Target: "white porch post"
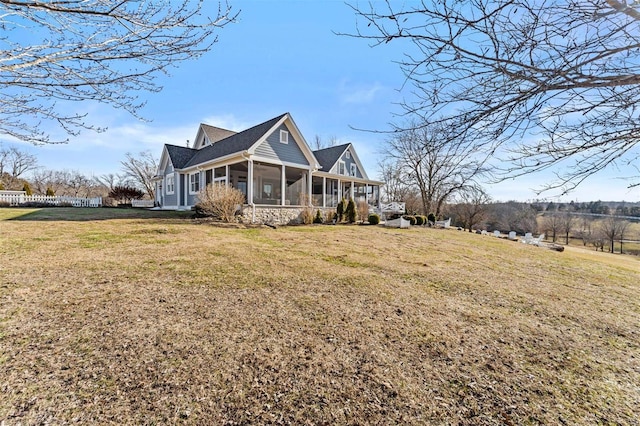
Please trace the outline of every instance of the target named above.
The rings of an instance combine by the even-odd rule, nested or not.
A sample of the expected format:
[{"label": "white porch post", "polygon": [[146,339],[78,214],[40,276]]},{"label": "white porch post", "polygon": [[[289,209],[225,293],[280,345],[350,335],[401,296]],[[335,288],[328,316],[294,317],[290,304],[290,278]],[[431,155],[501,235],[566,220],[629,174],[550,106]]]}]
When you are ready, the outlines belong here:
[{"label": "white porch post", "polygon": [[184,201],[183,205],[186,207],[188,204],[188,199],[189,179],[189,174],[187,173],[183,175],[184,177],[184,185],[183,189],[184,193]]},{"label": "white porch post", "polygon": [[342,184],[341,179],[338,178],[337,180],[338,190],[338,197],[337,202],[339,203],[343,197],[342,194]]},{"label": "white porch post", "polygon": [[181,187],[180,184],[180,176],[178,172],[177,175],[174,171],[174,189],[176,196],[176,206],[180,206]]},{"label": "white porch post", "polygon": [[286,189],[286,178],[285,167],[286,166],[282,165],[281,174],[281,196],[280,205],[284,206],[285,205],[286,195],[285,193]]},{"label": "white porch post", "polygon": [[325,208],[326,208],[326,177],[323,177],[322,194],[323,192],[322,199],[322,207]]},{"label": "white porch post", "polygon": [[308,207],[313,205],[312,195],[313,197],[312,190],[312,169],[310,168],[308,169],[307,180],[307,203]]},{"label": "white porch post", "polygon": [[367,184],[365,184],[365,200],[368,204],[369,199],[368,197],[368,193],[369,185]]},{"label": "white porch post", "polygon": [[229,186],[230,181],[229,170],[229,165],[225,165],[225,182],[226,186]]},{"label": "white porch post", "polygon": [[352,180],[351,182],[350,189],[350,198],[355,201],[354,190],[355,184]]},{"label": "white porch post", "polygon": [[247,194],[248,204],[253,204],[253,186],[254,188],[253,181],[254,179],[253,160],[248,160],[248,171]]}]

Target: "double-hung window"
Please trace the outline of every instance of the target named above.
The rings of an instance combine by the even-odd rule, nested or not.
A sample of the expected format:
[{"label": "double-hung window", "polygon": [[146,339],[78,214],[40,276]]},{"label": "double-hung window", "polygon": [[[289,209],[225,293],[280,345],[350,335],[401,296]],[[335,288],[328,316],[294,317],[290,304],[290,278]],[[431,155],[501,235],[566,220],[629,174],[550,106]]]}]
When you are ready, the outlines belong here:
[{"label": "double-hung window", "polygon": [[353,177],[357,176],[357,167],[355,163],[351,163],[350,166],[350,176],[354,176]]},{"label": "double-hung window", "polygon": [[190,174],[189,177],[189,190],[191,194],[194,194],[199,192],[200,188],[200,176],[199,172],[195,172],[197,173]]},{"label": "double-hung window", "polygon": [[174,176],[173,174],[166,176],[166,182],[165,186],[166,190],[166,194],[174,194],[175,189]]}]

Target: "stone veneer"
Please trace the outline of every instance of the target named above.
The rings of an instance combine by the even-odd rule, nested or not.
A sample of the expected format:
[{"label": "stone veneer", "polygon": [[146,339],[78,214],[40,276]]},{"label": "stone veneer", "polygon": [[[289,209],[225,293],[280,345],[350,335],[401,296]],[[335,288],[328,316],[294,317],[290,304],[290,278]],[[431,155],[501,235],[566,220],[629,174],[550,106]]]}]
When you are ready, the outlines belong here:
[{"label": "stone veneer", "polygon": [[[253,214],[253,207],[249,206],[243,206],[242,216],[240,216],[242,222],[247,223],[261,223],[279,225],[299,224],[302,223],[301,215],[304,209],[303,207],[294,207],[280,206],[276,207],[256,206],[255,209],[255,217]],[[319,208],[323,214],[327,210],[335,211],[335,208],[327,209]],[[315,207],[312,209],[314,217],[318,208]]]}]

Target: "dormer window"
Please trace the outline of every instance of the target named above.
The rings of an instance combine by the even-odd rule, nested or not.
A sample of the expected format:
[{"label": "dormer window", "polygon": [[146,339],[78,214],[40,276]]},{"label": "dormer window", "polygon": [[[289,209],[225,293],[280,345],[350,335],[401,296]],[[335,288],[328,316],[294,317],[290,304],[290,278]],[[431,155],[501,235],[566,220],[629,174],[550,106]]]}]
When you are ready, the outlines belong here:
[{"label": "dormer window", "polygon": [[351,158],[350,151],[347,150],[345,154],[346,159],[350,159]]},{"label": "dormer window", "polygon": [[289,134],[289,132],[284,130],[280,130],[280,143],[287,144],[288,144]]}]

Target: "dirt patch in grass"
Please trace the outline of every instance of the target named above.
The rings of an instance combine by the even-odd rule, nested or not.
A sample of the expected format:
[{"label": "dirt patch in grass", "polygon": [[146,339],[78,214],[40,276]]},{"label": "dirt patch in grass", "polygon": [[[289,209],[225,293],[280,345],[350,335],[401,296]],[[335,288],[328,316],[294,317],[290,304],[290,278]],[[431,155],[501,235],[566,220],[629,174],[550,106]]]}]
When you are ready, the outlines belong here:
[{"label": "dirt patch in grass", "polygon": [[638,424],[640,397],[640,304],[640,264],[633,258],[603,256],[569,250],[561,253],[473,234],[422,229],[392,230],[379,227],[318,227],[227,229],[196,222],[140,218],[93,221],[0,221],[0,419],[9,424],[60,423],[310,424]]}]

